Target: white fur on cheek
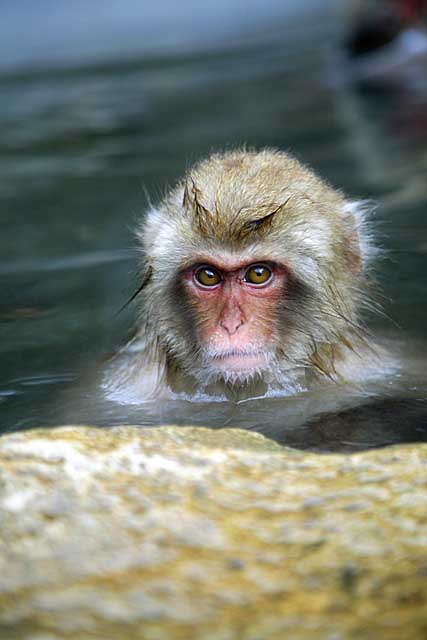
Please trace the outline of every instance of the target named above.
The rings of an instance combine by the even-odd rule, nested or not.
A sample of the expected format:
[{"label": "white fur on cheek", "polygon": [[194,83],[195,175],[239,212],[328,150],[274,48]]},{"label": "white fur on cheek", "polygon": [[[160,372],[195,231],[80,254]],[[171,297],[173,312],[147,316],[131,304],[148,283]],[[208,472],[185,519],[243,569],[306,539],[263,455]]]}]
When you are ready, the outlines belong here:
[{"label": "white fur on cheek", "polygon": [[328,220],[319,218],[315,222],[310,220],[310,224],[300,224],[293,229],[292,232],[293,240],[296,244],[306,248],[315,255],[321,258],[327,258],[330,256],[331,248],[331,227]]}]

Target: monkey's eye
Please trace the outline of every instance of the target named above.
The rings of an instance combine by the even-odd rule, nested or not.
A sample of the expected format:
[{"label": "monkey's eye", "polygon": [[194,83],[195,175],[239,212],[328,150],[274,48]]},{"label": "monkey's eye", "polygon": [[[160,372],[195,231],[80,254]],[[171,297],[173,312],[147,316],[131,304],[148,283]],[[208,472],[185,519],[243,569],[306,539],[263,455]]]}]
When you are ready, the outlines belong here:
[{"label": "monkey's eye", "polygon": [[258,264],[260,265],[253,265],[249,267],[245,274],[244,278],[245,282],[256,285],[260,285],[264,284],[268,282],[272,276],[272,270],[265,265]]},{"label": "monkey's eye", "polygon": [[194,275],[196,281],[200,284],[205,287],[212,287],[218,285],[221,281],[221,277],[218,271],[212,267],[208,266],[203,266],[196,271]]}]

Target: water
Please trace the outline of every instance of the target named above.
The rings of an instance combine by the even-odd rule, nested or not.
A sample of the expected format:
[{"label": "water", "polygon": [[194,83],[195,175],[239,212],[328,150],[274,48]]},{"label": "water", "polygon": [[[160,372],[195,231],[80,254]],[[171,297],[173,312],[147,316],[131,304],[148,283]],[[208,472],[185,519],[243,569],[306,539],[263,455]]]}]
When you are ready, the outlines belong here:
[{"label": "water", "polygon": [[[185,16],[173,3],[164,3],[162,15],[154,4],[141,11],[132,0],[122,3],[120,13],[113,3],[92,3],[91,9],[44,1],[36,4],[3,2],[0,23],[0,231],[2,258],[0,268],[0,384],[1,430],[6,431],[54,423],[53,410],[87,367],[106,358],[124,342],[131,329],[134,311],[131,307],[116,318],[116,312],[138,285],[132,230],[146,204],[146,193],[155,201],[191,162],[215,149],[239,145],[272,146],[290,150],[352,196],[375,199],[380,203],[374,222],[388,257],[379,264],[379,277],[383,285],[385,310],[394,322],[379,317],[374,323],[380,331],[390,332],[397,323],[399,338],[421,353],[425,343],[426,302],[427,96],[402,89],[363,91],[345,83],[334,83],[335,49],[343,33],[335,2],[238,2],[229,16],[227,2],[221,2],[189,3]],[[358,446],[426,438],[423,402],[425,385],[419,373],[411,383],[416,388],[416,418],[394,433],[385,425],[386,413],[378,404],[373,410],[379,431],[377,439],[365,432],[373,417],[357,416],[352,425],[364,424]],[[244,424],[249,414],[224,406],[209,410],[189,408],[196,423]],[[100,423],[144,421],[140,416],[120,407],[97,417]],[[294,435],[281,440],[297,446],[308,435],[296,422],[286,421]],[[93,421],[94,411],[84,414],[76,397],[67,420]],[[263,424],[285,408],[277,403],[261,410],[258,424]],[[320,427],[322,439],[333,439],[324,421]]]}]

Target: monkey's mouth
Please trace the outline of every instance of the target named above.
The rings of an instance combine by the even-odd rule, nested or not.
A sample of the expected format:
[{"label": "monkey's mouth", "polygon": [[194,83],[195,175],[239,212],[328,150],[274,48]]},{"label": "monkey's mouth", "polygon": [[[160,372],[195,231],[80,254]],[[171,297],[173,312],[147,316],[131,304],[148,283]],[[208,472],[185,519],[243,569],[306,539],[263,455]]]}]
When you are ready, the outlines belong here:
[{"label": "monkey's mouth", "polygon": [[238,374],[246,374],[258,371],[266,366],[267,362],[266,352],[257,349],[249,350],[231,349],[224,351],[210,351],[208,355],[211,362],[214,366],[219,368],[227,373]]}]

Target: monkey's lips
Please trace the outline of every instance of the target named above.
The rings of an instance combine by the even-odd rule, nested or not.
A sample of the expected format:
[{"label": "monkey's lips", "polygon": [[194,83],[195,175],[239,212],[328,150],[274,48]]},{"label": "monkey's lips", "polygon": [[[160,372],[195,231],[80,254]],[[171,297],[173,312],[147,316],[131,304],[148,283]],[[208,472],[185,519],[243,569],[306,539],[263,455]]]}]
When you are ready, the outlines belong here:
[{"label": "monkey's lips", "polygon": [[238,374],[245,374],[254,372],[265,367],[267,363],[266,353],[258,349],[248,350],[231,349],[224,351],[209,351],[209,357],[212,364],[227,373]]}]

